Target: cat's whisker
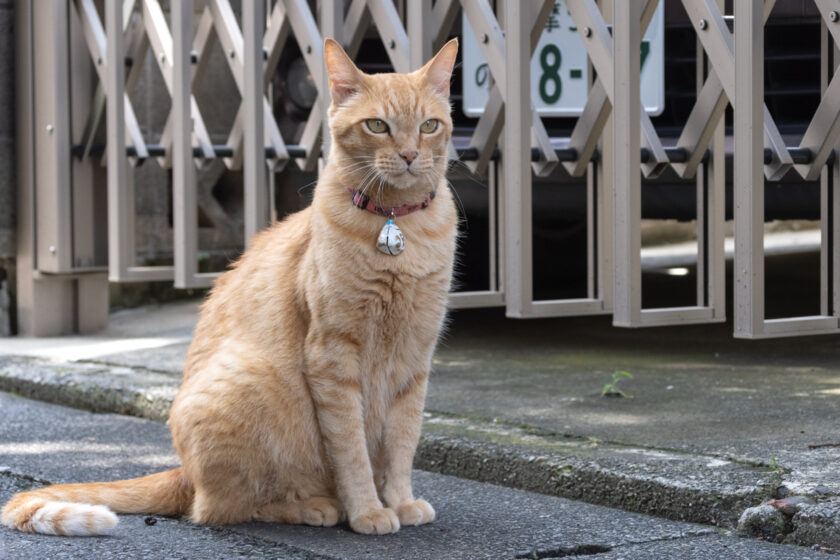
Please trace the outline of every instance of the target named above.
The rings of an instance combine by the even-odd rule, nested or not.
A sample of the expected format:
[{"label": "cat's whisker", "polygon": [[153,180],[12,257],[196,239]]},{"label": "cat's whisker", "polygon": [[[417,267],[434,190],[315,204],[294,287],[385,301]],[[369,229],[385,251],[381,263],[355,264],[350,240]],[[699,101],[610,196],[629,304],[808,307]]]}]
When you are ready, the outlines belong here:
[{"label": "cat's whisker", "polygon": [[[446,172],[453,171],[454,164],[457,164],[463,167],[464,171],[466,171],[466,179],[484,188],[488,188],[487,182],[480,179],[480,176],[475,173],[470,169],[466,163],[460,160],[454,159],[450,159],[450,165]],[[446,157],[447,156],[432,156],[438,158]]]},{"label": "cat's whisker", "polygon": [[317,179],[300,187],[297,190],[298,195],[301,195],[303,191],[317,184],[318,180]]},{"label": "cat's whisker", "polygon": [[358,189],[363,196],[367,196],[367,191],[373,179],[377,177],[378,173],[377,169],[373,166],[365,175],[360,182]]},{"label": "cat's whisker", "polygon": [[[465,231],[469,231],[469,226],[467,214],[463,202],[454,186],[445,175],[442,175],[434,169],[430,172],[436,176],[438,182],[445,181],[453,194],[465,227]],[[434,188],[436,186],[431,177],[430,176],[429,180]]]},{"label": "cat's whisker", "polygon": [[351,161],[348,165],[353,165],[361,163],[370,163],[375,161],[374,158],[367,158],[365,159],[355,160]]},{"label": "cat's whisker", "polygon": [[375,170],[371,169],[366,172],[366,173],[358,183],[358,184],[352,186],[360,193],[361,196],[365,196],[365,190],[366,192],[365,184],[368,179]]},{"label": "cat's whisker", "polygon": [[[376,167],[373,167],[370,172],[368,172],[362,182],[363,184],[360,185],[359,190],[363,195],[368,196],[368,189],[373,186],[373,182],[378,179],[382,179],[382,175]],[[377,203],[378,199],[373,202]]]},{"label": "cat's whisker", "polygon": [[357,162],[339,168],[339,171],[348,173],[353,172],[358,172],[362,170],[367,168],[374,167],[374,164],[369,162]]},{"label": "cat's whisker", "polygon": [[362,176],[367,173],[372,169],[372,166],[363,167],[352,169],[342,169],[338,170],[342,177],[346,181],[350,181],[355,177]]},{"label": "cat's whisker", "polygon": [[380,175],[379,178],[379,183],[377,187],[377,200],[382,200],[382,194],[384,187],[386,183],[384,176]]}]

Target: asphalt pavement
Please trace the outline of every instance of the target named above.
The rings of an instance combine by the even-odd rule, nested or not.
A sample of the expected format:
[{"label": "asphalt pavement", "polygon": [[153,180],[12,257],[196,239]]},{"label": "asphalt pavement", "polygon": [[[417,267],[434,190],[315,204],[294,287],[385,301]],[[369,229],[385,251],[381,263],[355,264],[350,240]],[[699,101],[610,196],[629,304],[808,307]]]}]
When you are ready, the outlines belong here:
[{"label": "asphalt pavement", "polygon": [[[764,558],[768,559],[831,558],[825,554],[797,547],[739,538],[726,531],[702,525],[677,522],[449,476],[414,471],[415,492],[436,505],[439,519],[426,526],[405,528],[394,535],[376,537],[353,534],[346,525],[330,528],[299,527],[262,523],[247,523],[223,527],[199,527],[185,520],[156,516],[122,515],[113,536],[78,538],[24,534],[0,527],[0,556],[5,559],[64,558],[210,559],[214,558],[363,559],[391,559],[556,558],[581,554],[598,558]],[[158,422],[112,414],[96,414],[0,393],[0,500],[5,501],[15,492],[51,483],[110,480],[147,474],[177,465],[166,426]]]}]

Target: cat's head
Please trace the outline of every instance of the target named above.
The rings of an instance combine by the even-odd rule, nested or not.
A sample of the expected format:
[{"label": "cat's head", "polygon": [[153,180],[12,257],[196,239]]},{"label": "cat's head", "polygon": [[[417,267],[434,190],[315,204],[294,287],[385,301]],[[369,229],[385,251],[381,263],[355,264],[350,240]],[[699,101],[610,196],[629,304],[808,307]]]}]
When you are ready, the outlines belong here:
[{"label": "cat's head", "polygon": [[409,74],[366,74],[358,69],[335,40],[326,39],[324,50],[332,100],[329,114],[333,145],[330,157],[347,186],[362,189],[374,198],[385,188],[393,187],[400,189],[421,187],[433,190],[446,173],[447,147],[452,131],[449,100],[449,86],[458,46],[457,39],[450,40],[423,68]]}]

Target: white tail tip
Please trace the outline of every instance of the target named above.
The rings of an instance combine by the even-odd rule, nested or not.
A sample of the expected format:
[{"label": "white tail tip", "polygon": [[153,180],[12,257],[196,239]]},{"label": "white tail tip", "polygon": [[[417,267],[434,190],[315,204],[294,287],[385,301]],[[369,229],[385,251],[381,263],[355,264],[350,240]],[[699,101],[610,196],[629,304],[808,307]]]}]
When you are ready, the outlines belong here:
[{"label": "white tail tip", "polygon": [[25,504],[10,511],[4,511],[3,522],[21,531],[45,534],[75,536],[91,536],[108,534],[118,523],[118,517],[105,506],[52,501],[45,503],[27,519],[23,518],[25,510],[29,509]]}]

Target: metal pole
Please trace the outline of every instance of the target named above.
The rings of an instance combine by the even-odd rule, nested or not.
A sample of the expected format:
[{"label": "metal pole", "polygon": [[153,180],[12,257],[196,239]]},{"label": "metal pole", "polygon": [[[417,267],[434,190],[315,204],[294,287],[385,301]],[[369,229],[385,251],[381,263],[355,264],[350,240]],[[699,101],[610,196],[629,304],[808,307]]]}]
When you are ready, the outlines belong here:
[{"label": "metal pole", "polygon": [[133,222],[132,202],[126,195],[129,171],[125,148],[124,93],[123,16],[123,5],[121,1],[105,2],[105,27],[107,36],[105,92],[106,90],[107,167],[108,201],[109,277],[110,281],[121,281],[129,267],[134,264],[133,253],[133,229],[125,227]]},{"label": "metal pole", "polygon": [[406,23],[410,46],[409,60],[412,71],[422,67],[425,62],[431,58],[433,46],[432,11],[432,0],[413,0],[407,3]]},{"label": "metal pole", "polygon": [[172,5],[173,57],[173,95],[172,99],[173,153],[172,169],[173,179],[173,245],[175,265],[175,286],[181,288],[192,286],[197,269],[198,233],[198,219],[196,181],[192,150],[192,122],[190,110],[191,78],[192,71],[190,59],[193,11],[193,0],[182,0]]},{"label": "metal pole", "polygon": [[505,92],[504,153],[505,248],[506,315],[510,317],[523,317],[529,314],[533,301],[532,224],[532,182],[530,159],[530,127],[532,120],[530,96],[530,37],[529,20],[519,1],[505,0],[503,6],[505,33],[504,88]]},{"label": "metal pole", "polygon": [[640,0],[629,0],[614,3],[614,41],[613,82],[615,90],[613,98],[614,141],[613,148],[615,202],[614,257],[615,272],[614,287],[614,324],[618,326],[638,326],[641,321],[641,284],[640,239],[641,197],[640,153],[641,148],[639,128],[640,118],[640,58],[638,54],[641,39],[639,15],[641,6]]},{"label": "metal pole", "polygon": [[[321,33],[324,38],[332,38],[345,47],[344,26],[344,0],[321,0]],[[326,66],[322,60],[321,65],[322,70],[321,83],[325,85],[319,93],[319,107],[322,117],[322,125],[321,129],[323,160],[324,164],[328,160],[331,143],[331,133],[328,120],[328,110],[331,103],[328,84],[328,79],[326,75]]]},{"label": "metal pole", "polygon": [[246,244],[250,244],[251,238],[269,224],[264,135],[264,98],[263,55],[262,40],[265,28],[265,15],[264,0],[252,0],[243,3],[244,77],[243,99],[244,109],[244,198],[245,232]]},{"label": "metal pole", "polygon": [[734,9],[735,26],[734,41],[735,67],[734,134],[734,187],[735,251],[734,274],[734,336],[741,338],[751,338],[763,334],[764,302],[764,259],[763,240],[764,206],[763,145],[764,138],[763,113],[764,104],[763,65],[764,52],[763,37],[763,6],[761,2],[735,2]]}]

